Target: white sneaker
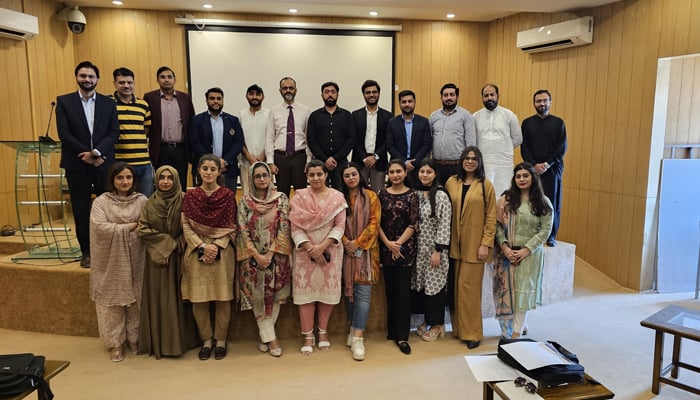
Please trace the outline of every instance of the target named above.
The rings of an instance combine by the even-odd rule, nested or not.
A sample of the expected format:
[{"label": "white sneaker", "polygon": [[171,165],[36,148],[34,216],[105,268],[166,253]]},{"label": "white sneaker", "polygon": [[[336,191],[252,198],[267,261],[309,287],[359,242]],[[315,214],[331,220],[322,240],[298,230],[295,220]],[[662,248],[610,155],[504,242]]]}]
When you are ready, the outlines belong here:
[{"label": "white sneaker", "polygon": [[351,328],[347,337],[347,339],[346,343],[347,347],[351,347],[353,342],[352,340],[354,336],[354,330]]},{"label": "white sneaker", "polygon": [[365,349],[363,341],[363,337],[353,337],[351,346],[352,356],[354,360],[361,361],[365,359]]}]

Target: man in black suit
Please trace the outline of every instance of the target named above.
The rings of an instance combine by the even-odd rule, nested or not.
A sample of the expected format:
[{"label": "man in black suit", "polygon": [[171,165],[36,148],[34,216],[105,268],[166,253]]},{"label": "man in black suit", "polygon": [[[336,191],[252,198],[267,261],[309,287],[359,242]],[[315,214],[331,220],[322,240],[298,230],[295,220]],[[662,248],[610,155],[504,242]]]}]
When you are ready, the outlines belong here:
[{"label": "man in black suit", "polygon": [[222,89],[216,87],[208,90],[205,94],[208,110],[193,117],[189,125],[189,130],[188,134],[190,147],[194,156],[193,169],[196,169],[199,159],[202,155],[211,153],[222,159],[222,171],[226,182],[226,186],[235,193],[237,189],[237,181],[239,170],[237,159],[242,150],[244,141],[242,128],[238,118],[222,111],[224,104],[224,95]]},{"label": "man in black suit", "polygon": [[98,196],[104,192],[108,168],[114,161],[114,146],[119,137],[119,126],[116,107],[114,100],[106,96],[96,93],[96,87],[99,80],[99,68],[88,61],[83,61],[75,67],[75,75],[79,91],[57,97],[56,117],[58,134],[61,141],[61,155],[60,166],[64,169],[69,189],[71,205],[76,227],[76,234],[82,254],[80,265],[85,268],[90,268],[90,250],[89,221],[92,195]]},{"label": "man in black suit", "polygon": [[352,112],[352,116],[354,121],[356,142],[353,150],[352,161],[362,166],[361,175],[367,179],[372,189],[377,193],[385,184],[386,170],[388,162],[387,158],[386,133],[388,122],[393,116],[390,112],[378,106],[380,94],[380,87],[377,81],[371,80],[366,80],[361,87],[366,106]]},{"label": "man in black suit", "polygon": [[403,90],[398,94],[399,104],[402,114],[390,120],[387,127],[387,132],[386,143],[391,159],[404,159],[406,168],[408,174],[406,182],[407,186],[414,187],[414,188],[419,186],[417,165],[430,154],[432,143],[432,136],[428,119],[424,117],[414,113],[415,107],[415,93],[410,90]]}]

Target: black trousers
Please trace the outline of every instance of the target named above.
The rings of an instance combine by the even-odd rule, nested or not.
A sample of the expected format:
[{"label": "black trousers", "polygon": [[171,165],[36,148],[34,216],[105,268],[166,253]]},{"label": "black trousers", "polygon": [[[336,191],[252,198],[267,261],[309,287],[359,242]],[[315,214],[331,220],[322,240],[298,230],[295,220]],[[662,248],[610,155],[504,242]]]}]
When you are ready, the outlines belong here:
[{"label": "black trousers", "polygon": [[[175,168],[178,172],[179,177],[183,192],[187,191],[187,185],[189,157],[185,143],[174,145],[176,146],[162,143],[159,158],[157,165],[154,165],[154,170],[164,165],[169,165]],[[156,178],[156,187],[157,185],[157,176]],[[196,165],[192,168],[196,169]]]},{"label": "black trousers", "polygon": [[446,292],[446,288],[443,288],[440,292],[434,295],[427,295],[424,291],[420,291],[411,290],[411,295],[410,302],[411,312],[415,314],[424,314],[426,324],[430,326],[443,325],[445,320]]},{"label": "black trousers", "polygon": [[456,174],[460,166],[456,164],[454,165],[437,165],[438,180],[440,185],[444,186],[449,177]]},{"label": "black trousers", "polygon": [[306,155],[305,151],[298,151],[290,157],[281,151],[274,151],[274,163],[279,170],[275,178],[278,191],[282,192],[289,196],[292,185],[296,189],[306,188],[307,184],[307,179],[304,170],[306,166]]},{"label": "black trousers", "polygon": [[101,167],[96,168],[86,164],[84,168],[77,170],[66,171],[65,175],[68,185],[73,216],[75,222],[77,238],[82,254],[90,254],[90,237],[89,232],[91,204],[93,195],[98,196],[104,192],[106,188],[105,185],[107,177],[107,168],[104,163]]},{"label": "black trousers", "polygon": [[410,285],[412,267],[408,266],[397,266],[385,265],[383,268],[385,283],[387,311],[387,340],[404,341],[408,340],[410,328],[410,298],[411,294]]},{"label": "black trousers", "polygon": [[551,201],[553,208],[553,223],[551,232],[549,237],[555,240],[560,224],[560,216],[562,197],[562,172],[551,168],[540,176],[541,181],[544,193]]}]

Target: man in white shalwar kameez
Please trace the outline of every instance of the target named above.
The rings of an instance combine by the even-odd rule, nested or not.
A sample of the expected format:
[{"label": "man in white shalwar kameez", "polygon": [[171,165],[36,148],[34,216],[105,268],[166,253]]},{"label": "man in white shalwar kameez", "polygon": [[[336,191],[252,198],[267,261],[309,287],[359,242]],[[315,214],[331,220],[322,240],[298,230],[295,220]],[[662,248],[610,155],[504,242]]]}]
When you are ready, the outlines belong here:
[{"label": "man in white shalwar kameez", "polygon": [[485,107],[473,114],[475,120],[477,144],[483,155],[486,178],[493,183],[497,199],[509,188],[513,172],[513,162],[514,148],[522,144],[522,135],[518,117],[510,110],[498,105],[499,90],[495,84],[488,84],[482,88],[482,100]]}]

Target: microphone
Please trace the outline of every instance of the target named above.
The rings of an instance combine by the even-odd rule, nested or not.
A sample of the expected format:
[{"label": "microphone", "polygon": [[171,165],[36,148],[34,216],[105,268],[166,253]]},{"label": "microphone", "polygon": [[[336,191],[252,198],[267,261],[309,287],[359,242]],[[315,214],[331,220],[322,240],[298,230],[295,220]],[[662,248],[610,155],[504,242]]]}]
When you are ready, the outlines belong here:
[{"label": "microphone", "polygon": [[52,100],[51,104],[51,108],[46,131],[44,135],[38,138],[40,143],[45,143],[52,144],[56,142],[49,136],[49,131],[51,123],[52,118],[56,104],[56,102]]}]

